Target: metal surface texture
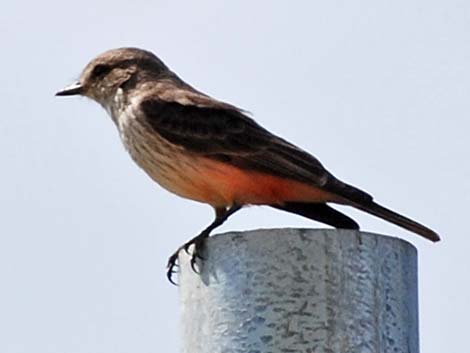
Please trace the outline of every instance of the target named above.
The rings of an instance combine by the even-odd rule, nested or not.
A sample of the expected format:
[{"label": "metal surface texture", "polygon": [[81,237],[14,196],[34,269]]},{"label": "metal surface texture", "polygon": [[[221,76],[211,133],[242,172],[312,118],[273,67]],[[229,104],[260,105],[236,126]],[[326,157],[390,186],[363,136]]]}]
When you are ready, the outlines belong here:
[{"label": "metal surface texture", "polygon": [[334,353],[402,353],[418,353],[417,256],[416,249],[407,242],[396,238],[351,230],[267,229],[244,232],[234,232],[213,236],[207,240],[200,274],[193,273],[189,264],[189,257],[184,251],[180,253],[181,268],[179,276],[182,313],[183,353],[190,353]]}]

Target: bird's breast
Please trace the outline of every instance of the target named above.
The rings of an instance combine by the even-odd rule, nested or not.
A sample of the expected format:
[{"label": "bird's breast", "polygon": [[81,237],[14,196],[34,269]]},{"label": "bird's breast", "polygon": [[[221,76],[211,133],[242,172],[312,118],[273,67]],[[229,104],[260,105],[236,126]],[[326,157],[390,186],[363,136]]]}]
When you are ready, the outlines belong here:
[{"label": "bird's breast", "polygon": [[203,174],[203,168],[201,162],[201,158],[180,146],[173,144],[162,137],[147,123],[138,118],[131,109],[126,109],[117,119],[117,124],[121,139],[124,145],[135,162],[156,182],[169,191],[182,197],[206,203],[215,204],[225,204],[226,201],[217,195],[217,191],[212,189]]}]

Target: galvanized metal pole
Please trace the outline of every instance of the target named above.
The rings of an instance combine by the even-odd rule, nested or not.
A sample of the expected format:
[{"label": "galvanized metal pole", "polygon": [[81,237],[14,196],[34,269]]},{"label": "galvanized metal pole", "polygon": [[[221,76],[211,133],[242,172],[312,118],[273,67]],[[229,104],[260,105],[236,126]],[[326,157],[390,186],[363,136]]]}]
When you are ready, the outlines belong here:
[{"label": "galvanized metal pole", "polygon": [[395,238],[348,230],[272,229],[217,235],[208,240],[200,276],[191,271],[188,255],[181,253],[180,293],[182,308],[183,348],[184,353],[353,353],[359,352],[382,353],[418,353],[417,256],[415,248],[409,243]]}]

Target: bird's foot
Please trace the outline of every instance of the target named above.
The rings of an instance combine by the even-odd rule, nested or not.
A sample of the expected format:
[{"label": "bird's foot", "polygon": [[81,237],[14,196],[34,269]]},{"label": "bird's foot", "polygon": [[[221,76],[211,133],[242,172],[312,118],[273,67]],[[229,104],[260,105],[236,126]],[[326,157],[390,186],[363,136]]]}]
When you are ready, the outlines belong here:
[{"label": "bird's foot", "polygon": [[[197,259],[204,260],[201,254],[203,250],[204,242],[209,235],[203,232],[186,243],[177,249],[170,257],[167,264],[167,277],[170,282],[175,285],[178,285],[173,279],[174,274],[178,272],[179,263],[178,259],[180,251],[183,250],[189,255],[191,256],[190,263],[191,267],[195,273],[200,273],[196,266]],[[191,245],[194,245],[191,254],[190,249]]]},{"label": "bird's foot", "polygon": [[179,266],[178,261],[178,256],[181,249],[181,247],[180,246],[169,258],[167,264],[167,277],[170,282],[171,283],[176,286],[177,284],[173,279],[174,274],[178,272],[178,270],[177,270]]}]

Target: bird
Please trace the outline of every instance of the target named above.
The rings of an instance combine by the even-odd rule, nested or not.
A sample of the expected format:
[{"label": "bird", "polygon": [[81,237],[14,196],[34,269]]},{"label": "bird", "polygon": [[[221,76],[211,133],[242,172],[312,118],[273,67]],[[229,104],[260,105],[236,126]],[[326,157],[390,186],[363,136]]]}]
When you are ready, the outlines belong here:
[{"label": "bird", "polygon": [[302,216],[338,228],[359,230],[357,221],[330,206],[334,204],[350,206],[385,220],[434,242],[439,241],[439,235],[431,229],[376,202],[370,194],[340,180],[327,170],[313,155],[269,131],[256,122],[246,111],[231,104],[212,98],[189,85],[171,70],[152,52],[138,48],[124,47],[106,51],[89,62],[83,70],[78,81],[57,92],[57,96],[81,95],[96,101],[107,111],[116,126],[123,144],[134,161],[156,182],[169,191],[184,198],[208,204],[215,210],[215,218],[204,230],[181,246],[170,256],[167,266],[167,277],[174,284],[173,275],[177,266],[179,252],[183,249],[188,252],[191,246],[191,265],[195,271],[196,259],[201,258],[204,242],[211,232],[244,206],[263,205]]}]

